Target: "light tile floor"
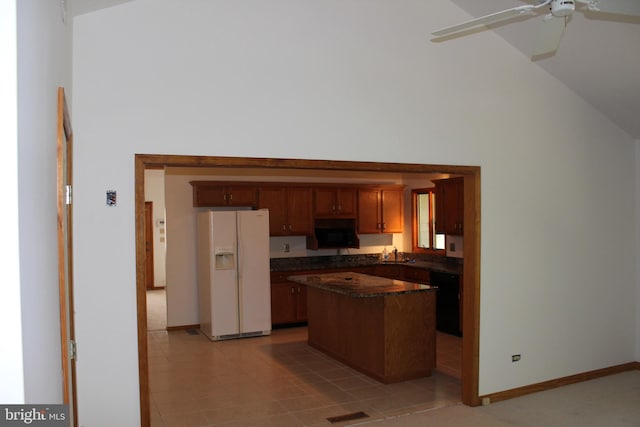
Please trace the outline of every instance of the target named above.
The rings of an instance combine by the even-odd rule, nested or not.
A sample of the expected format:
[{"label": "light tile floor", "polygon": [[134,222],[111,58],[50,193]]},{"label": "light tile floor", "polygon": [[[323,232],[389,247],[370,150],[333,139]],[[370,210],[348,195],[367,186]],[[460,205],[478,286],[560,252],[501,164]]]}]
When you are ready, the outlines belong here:
[{"label": "light tile floor", "polygon": [[[307,327],[274,330],[271,336],[212,342],[196,331],[148,331],[151,402],[151,423],[153,427],[170,426],[308,426],[365,424],[389,417],[457,404],[460,400],[460,338],[438,333],[438,368],[431,377],[389,385],[382,384],[340,363],[307,345]],[[332,424],[326,418],[357,412],[364,411],[370,417],[351,421]]]}]

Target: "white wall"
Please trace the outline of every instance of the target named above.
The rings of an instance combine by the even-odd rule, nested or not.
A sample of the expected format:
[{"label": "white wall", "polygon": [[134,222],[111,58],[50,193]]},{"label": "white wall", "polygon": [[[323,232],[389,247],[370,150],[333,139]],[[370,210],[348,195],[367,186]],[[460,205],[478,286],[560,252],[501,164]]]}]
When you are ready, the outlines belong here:
[{"label": "white wall", "polygon": [[20,232],[20,275],[21,287],[25,401],[29,403],[62,403],[62,379],[61,375],[57,251],[56,190],[57,92],[58,85],[67,88],[67,100],[71,103],[71,24],[62,23],[60,3],[43,0],[20,0],[17,4],[18,66],[18,160]]},{"label": "white wall", "polygon": [[17,33],[16,0],[0,0],[0,94],[0,115],[3,119],[3,123],[0,127],[0,157],[6,161],[0,172],[0,178],[4,185],[4,198],[6,205],[2,211],[0,225],[0,231],[3,237],[0,243],[2,258],[3,286],[0,286],[0,336],[2,336],[3,349],[0,353],[0,377],[2,381],[0,388],[0,401],[9,404],[20,404],[25,402],[23,351],[20,288],[18,213],[18,164],[17,59]]},{"label": "white wall", "polygon": [[[301,2],[221,1],[140,0],[77,18],[74,37],[74,97],[76,141],[76,201],[75,222],[77,333],[82,356],[78,364],[80,423],[87,425],[135,425],[139,418],[138,403],[134,239],[134,153],[147,153],[350,160],[471,165],[482,167],[482,206],[480,352],[480,394],[490,393],[635,360],[637,345],[635,248],[632,230],[635,226],[635,142],[586,103],[490,31],[441,43],[431,43],[428,30],[470,18],[448,1],[389,0]],[[110,209],[104,205],[105,189],[117,188],[120,205]],[[104,401],[119,409],[105,416]],[[512,365],[510,355],[521,352],[522,361]]]}]

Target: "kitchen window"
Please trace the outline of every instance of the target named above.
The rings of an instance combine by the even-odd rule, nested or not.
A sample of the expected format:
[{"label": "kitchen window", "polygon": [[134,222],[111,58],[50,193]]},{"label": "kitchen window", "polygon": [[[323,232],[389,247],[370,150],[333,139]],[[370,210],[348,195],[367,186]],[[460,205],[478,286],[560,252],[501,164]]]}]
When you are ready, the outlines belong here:
[{"label": "kitchen window", "polygon": [[435,229],[436,197],[435,188],[428,188],[426,189],[412,189],[412,222],[413,226],[412,241],[413,252],[425,252],[445,255],[445,234],[436,234]]}]

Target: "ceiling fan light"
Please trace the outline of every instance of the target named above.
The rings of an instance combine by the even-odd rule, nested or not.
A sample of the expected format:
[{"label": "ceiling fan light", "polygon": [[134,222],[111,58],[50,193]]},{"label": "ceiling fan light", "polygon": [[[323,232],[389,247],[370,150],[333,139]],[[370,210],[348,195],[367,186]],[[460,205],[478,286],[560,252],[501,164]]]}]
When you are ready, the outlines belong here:
[{"label": "ceiling fan light", "polygon": [[559,17],[563,17],[571,15],[575,9],[575,2],[572,0],[552,0],[551,5],[551,12],[553,16]]}]

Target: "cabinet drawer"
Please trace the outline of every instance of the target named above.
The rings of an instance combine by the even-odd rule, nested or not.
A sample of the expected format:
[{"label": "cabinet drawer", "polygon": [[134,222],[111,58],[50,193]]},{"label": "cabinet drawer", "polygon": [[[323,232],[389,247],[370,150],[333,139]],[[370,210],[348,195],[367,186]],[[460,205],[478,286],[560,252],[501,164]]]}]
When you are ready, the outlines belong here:
[{"label": "cabinet drawer", "polygon": [[429,283],[430,277],[429,270],[424,269],[415,267],[404,266],[403,272],[403,276],[406,281],[411,281],[424,284]]}]

